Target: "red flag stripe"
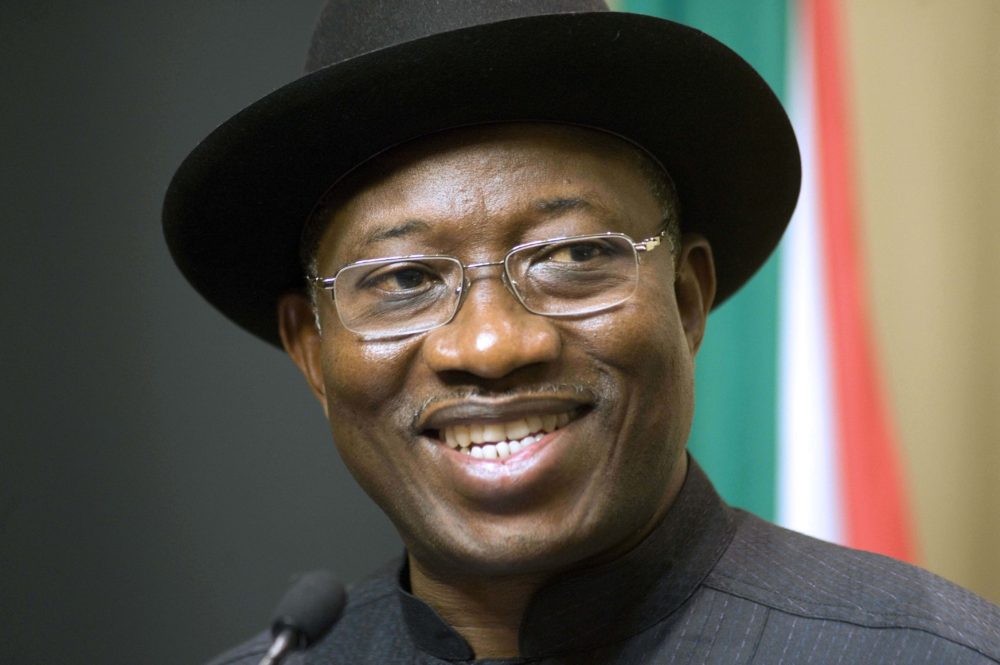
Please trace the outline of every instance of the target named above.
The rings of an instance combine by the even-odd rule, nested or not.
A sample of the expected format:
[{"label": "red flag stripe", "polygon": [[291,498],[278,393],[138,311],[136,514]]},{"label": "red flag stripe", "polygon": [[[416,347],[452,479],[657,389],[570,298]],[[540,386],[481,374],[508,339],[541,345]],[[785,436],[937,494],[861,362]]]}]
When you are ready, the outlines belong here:
[{"label": "red flag stripe", "polygon": [[847,545],[911,561],[914,556],[914,543],[893,432],[884,401],[873,352],[856,233],[856,200],[850,130],[846,113],[847,106],[840,7],[836,0],[803,0],[815,49],[814,74],[816,85],[816,139],[818,144],[820,216],[821,236],[824,245],[828,316],[832,349],[832,370],[836,410],[835,416],[844,506],[844,533]]}]

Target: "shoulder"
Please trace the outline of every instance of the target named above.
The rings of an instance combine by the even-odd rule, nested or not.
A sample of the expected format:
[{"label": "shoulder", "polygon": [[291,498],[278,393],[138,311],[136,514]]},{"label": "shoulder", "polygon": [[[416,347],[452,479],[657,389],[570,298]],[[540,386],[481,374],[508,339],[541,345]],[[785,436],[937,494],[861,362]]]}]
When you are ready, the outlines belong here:
[{"label": "shoulder", "polygon": [[1000,608],[969,592],[925,570],[882,556],[838,546],[781,528],[748,514],[742,514],[734,539],[706,582],[706,586],[766,607],[801,625],[814,622],[820,630],[864,631],[874,645],[880,639],[899,639],[898,632],[910,633],[903,640],[966,652],[1000,663]]},{"label": "shoulder", "polygon": [[[334,641],[342,647],[350,648],[352,643],[366,645],[376,636],[382,637],[400,625],[397,597],[397,574],[401,564],[399,560],[394,560],[363,581],[347,587],[347,602],[342,615],[331,632],[310,651],[323,650],[325,644]],[[263,631],[245,642],[215,657],[206,665],[258,665],[271,643],[270,631]],[[282,662],[286,665],[301,665],[312,659],[302,654],[292,654]]]}]

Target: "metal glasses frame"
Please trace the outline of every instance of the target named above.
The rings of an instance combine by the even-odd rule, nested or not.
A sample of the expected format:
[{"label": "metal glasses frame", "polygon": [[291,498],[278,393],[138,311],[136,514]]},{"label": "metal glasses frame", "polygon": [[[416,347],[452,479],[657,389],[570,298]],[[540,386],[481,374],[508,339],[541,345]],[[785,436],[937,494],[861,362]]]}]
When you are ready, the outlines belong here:
[{"label": "metal glasses frame", "polygon": [[[526,310],[534,314],[556,318],[577,316],[599,312],[615,306],[630,298],[634,291],[619,300],[582,310],[562,313],[551,313],[538,310],[528,305],[519,291],[517,283],[511,276],[509,261],[512,256],[526,249],[558,243],[608,238],[619,238],[627,241],[634,251],[637,269],[639,254],[649,252],[659,247],[667,233],[665,229],[658,234],[638,241],[623,233],[611,232],[559,237],[516,245],[507,252],[502,260],[470,263],[463,263],[455,256],[426,254],[394,256],[360,260],[343,266],[331,277],[309,277],[308,281],[318,288],[329,291],[340,321],[348,330],[369,338],[379,338],[402,337],[422,333],[449,324],[455,317],[460,309],[471,286],[467,271],[492,266],[504,266],[501,279],[506,288]],[[337,278],[346,270],[362,266],[404,261],[417,261],[429,259],[451,261],[459,267],[461,279],[455,291],[458,296],[451,314],[441,322],[415,329],[383,334],[354,329],[345,322],[337,304],[335,291]]]}]

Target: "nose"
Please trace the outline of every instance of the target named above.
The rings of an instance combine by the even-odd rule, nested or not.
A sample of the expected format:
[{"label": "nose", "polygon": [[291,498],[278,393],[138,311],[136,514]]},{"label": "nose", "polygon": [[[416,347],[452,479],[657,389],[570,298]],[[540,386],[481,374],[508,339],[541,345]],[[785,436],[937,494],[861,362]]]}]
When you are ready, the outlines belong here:
[{"label": "nose", "polygon": [[428,365],[436,372],[459,371],[490,379],[501,378],[522,367],[554,361],[560,353],[561,339],[555,322],[550,318],[534,314],[525,309],[499,279],[483,276],[472,281],[466,298],[454,319],[448,324],[428,332],[421,350]]}]

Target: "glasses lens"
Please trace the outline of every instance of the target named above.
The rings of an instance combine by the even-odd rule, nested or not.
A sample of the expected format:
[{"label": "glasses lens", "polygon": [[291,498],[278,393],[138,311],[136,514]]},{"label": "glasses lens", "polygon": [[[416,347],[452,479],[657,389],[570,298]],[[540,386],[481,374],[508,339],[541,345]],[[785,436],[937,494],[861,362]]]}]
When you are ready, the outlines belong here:
[{"label": "glasses lens", "polygon": [[506,260],[507,269],[516,290],[527,308],[536,313],[550,315],[575,315],[601,310],[623,302],[634,293],[638,279],[638,258],[631,241],[623,236],[594,235],[569,238],[554,242],[528,246],[511,253]]},{"label": "glasses lens", "polygon": [[430,329],[450,320],[458,303],[462,272],[461,264],[455,259],[448,257],[408,257],[404,258],[361,262],[346,266],[337,275],[335,283],[335,301],[339,317],[346,328],[363,335],[374,337],[384,337],[409,334]]}]

